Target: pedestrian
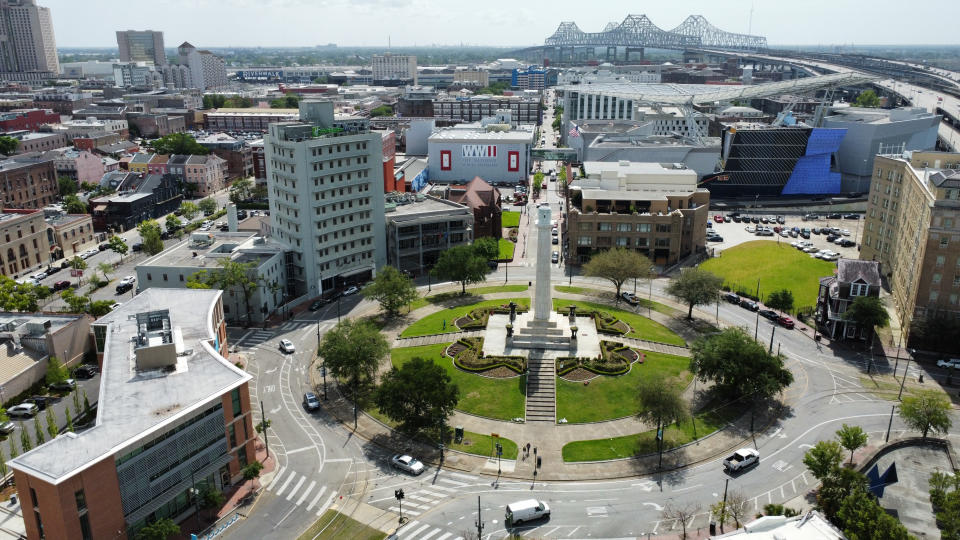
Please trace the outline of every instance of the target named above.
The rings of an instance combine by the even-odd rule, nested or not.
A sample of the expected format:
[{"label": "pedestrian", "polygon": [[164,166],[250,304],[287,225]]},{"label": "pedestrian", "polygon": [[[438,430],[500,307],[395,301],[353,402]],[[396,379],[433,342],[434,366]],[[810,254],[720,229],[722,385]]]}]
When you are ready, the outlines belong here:
[{"label": "pedestrian", "polygon": [[444,318],[443,323],[443,330],[445,330],[446,326],[446,321]]}]

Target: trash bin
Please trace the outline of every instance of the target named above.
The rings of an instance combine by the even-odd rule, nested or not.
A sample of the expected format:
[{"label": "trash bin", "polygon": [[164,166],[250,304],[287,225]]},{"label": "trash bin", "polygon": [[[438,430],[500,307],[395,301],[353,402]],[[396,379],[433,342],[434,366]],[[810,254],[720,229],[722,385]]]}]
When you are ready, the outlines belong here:
[{"label": "trash bin", "polygon": [[712,520],[709,524],[709,533],[711,536],[716,535],[716,522]]}]

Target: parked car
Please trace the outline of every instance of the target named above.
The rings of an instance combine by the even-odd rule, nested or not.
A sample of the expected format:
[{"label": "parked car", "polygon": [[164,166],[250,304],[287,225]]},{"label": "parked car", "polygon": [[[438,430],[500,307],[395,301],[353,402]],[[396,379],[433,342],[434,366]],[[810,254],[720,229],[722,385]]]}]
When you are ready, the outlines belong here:
[{"label": "parked car", "polygon": [[121,279],[120,283],[118,284],[124,285],[128,284],[131,285],[135,283],[136,281],[136,277],[131,275],[128,275]]},{"label": "parked car", "polygon": [[553,251],[551,255],[551,263],[558,263],[559,259],[559,252],[557,251]]},{"label": "parked car", "polygon": [[48,396],[40,396],[36,395],[28,398],[24,400],[24,403],[32,403],[36,405],[40,410],[44,410],[53,403],[60,400],[60,397]]},{"label": "parked car", "polygon": [[635,294],[628,292],[621,292],[621,298],[628,303],[632,305],[638,305],[640,302],[639,298]]},{"label": "parked car", "polygon": [[737,223],[741,223],[743,221],[742,220],[741,216],[737,215],[734,215],[730,216],[730,218],[733,222]]},{"label": "parked car", "polygon": [[729,302],[735,304],[739,305],[740,301],[740,297],[737,294],[730,292],[723,294],[724,299]]},{"label": "parked car", "polygon": [[9,421],[0,424],[0,433],[7,435],[11,434],[16,428],[16,423]]},{"label": "parked car", "polygon": [[68,289],[71,285],[70,281],[66,280],[62,280],[54,283],[53,287],[53,291],[58,291]]},{"label": "parked car", "polygon": [[392,457],[390,461],[392,467],[399,469],[411,474],[416,475],[421,474],[425,469],[424,465],[418,460],[408,455],[397,454]]},{"label": "parked car", "polygon": [[109,249],[110,249],[110,244],[106,242],[105,242],[98,245],[98,250],[101,251],[105,251]]},{"label": "parked car", "polygon": [[77,383],[75,379],[68,378],[63,381],[57,382],[50,385],[50,388],[53,390],[69,392],[77,388]]},{"label": "parked car", "polygon": [[134,285],[131,281],[131,283],[121,283],[116,286],[116,294],[122,294],[128,291],[133,289]]},{"label": "parked car", "polygon": [[740,302],[740,306],[751,311],[759,311],[759,304],[756,302],[747,298],[742,298]]},{"label": "parked car", "polygon": [[82,379],[88,379],[94,377],[98,372],[97,367],[89,364],[83,364],[74,369],[73,373],[74,377]]},{"label": "parked car", "polygon": [[39,408],[34,403],[26,402],[14,406],[7,409],[7,415],[11,418],[32,418],[39,412]]},{"label": "parked car", "polygon": [[314,411],[320,409],[320,402],[316,394],[312,392],[305,392],[303,400],[303,404],[304,408],[308,411]]},{"label": "parked car", "polygon": [[279,349],[283,352],[287,354],[291,354],[295,352],[295,348],[293,343],[287,339],[282,339],[279,345]]},{"label": "parked car", "polygon": [[826,216],[827,219],[841,219],[842,217],[843,216],[839,213],[831,213]]},{"label": "parked car", "polygon": [[724,223],[725,221],[723,216],[718,214],[719,215],[715,215],[713,218],[716,223]]},{"label": "parked car", "polygon": [[826,237],[826,241],[830,243],[834,243],[839,237],[839,235],[833,234],[831,233]]},{"label": "parked car", "polygon": [[508,504],[505,509],[505,521],[508,526],[516,526],[522,523],[542,518],[549,518],[551,510],[547,503],[534,499],[529,499]]},{"label": "parked car", "polygon": [[705,240],[712,242],[723,242],[724,240],[722,236],[715,234],[711,235],[707,235]]},{"label": "parked car", "polygon": [[779,314],[772,310],[768,309],[764,309],[759,311],[759,315],[772,321],[776,322],[779,318]]},{"label": "parked car", "polygon": [[821,234],[821,230],[818,228],[812,228],[811,231],[812,234],[819,235]]},{"label": "parked car", "polygon": [[744,448],[738,450],[731,456],[724,460],[723,464],[726,471],[731,472],[739,472],[759,463],[759,453],[756,449],[750,448]]},{"label": "parked car", "polygon": [[793,238],[797,238],[798,236],[798,232],[792,229],[788,231],[789,236]]},{"label": "parked car", "polygon": [[559,239],[557,236],[553,236],[550,244],[557,245],[559,244]]},{"label": "parked car", "polygon": [[794,321],[790,318],[785,316],[780,316],[777,322],[782,326],[787,329],[793,329],[795,325]]},{"label": "parked car", "polygon": [[142,242],[137,242],[130,246],[132,252],[140,252],[143,250],[143,246]]},{"label": "parked car", "polygon": [[960,370],[960,359],[956,358],[952,358],[948,360],[946,359],[941,359],[937,361],[937,366],[940,367],[952,369],[956,368]]},{"label": "parked car", "polygon": [[785,217],[782,215],[780,215],[776,217],[776,222],[780,224],[785,224]]},{"label": "parked car", "polygon": [[318,311],[324,304],[325,303],[321,300],[316,300],[309,306],[309,310],[312,311]]},{"label": "parked car", "polygon": [[860,219],[860,218],[859,214],[855,214],[851,213],[852,214],[847,214],[843,215],[843,219],[854,220],[856,220]]},{"label": "parked car", "polygon": [[356,286],[351,286],[342,292],[343,296],[347,296],[355,294],[359,292],[361,290]]}]

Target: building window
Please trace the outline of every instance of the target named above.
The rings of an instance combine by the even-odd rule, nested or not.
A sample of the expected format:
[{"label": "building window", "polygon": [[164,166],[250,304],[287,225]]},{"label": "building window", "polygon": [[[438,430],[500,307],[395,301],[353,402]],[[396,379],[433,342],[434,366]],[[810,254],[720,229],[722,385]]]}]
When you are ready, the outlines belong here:
[{"label": "building window", "polygon": [[941,282],[942,276],[940,273],[934,273],[932,276],[932,280],[934,284],[938,284]]},{"label": "building window", "polygon": [[618,223],[617,226],[617,231],[620,232],[631,232],[633,226],[629,223]]},{"label": "building window", "polygon": [[931,291],[929,295],[929,300],[932,304],[933,303],[937,302],[939,295],[938,291]]},{"label": "building window", "polygon": [[242,409],[239,389],[235,389],[231,392],[232,406],[234,418],[239,417],[242,413]]},{"label": "building window", "polygon": [[940,248],[944,248],[948,246],[949,242],[949,236],[945,235],[940,236],[939,246]]},{"label": "building window", "polygon": [[583,246],[588,246],[592,245],[592,237],[590,236],[582,236],[578,237],[578,245]]},{"label": "building window", "polygon": [[617,237],[616,240],[616,245],[619,247],[624,247],[629,245],[629,241],[628,238],[622,237]]},{"label": "building window", "polygon": [[650,224],[642,223],[641,224],[637,224],[637,232],[644,233],[649,233],[651,230]]},{"label": "building window", "polygon": [[936,265],[937,267],[941,267],[944,265],[945,261],[945,257],[943,256],[937,256],[936,259]]},{"label": "building window", "polygon": [[607,232],[612,230],[612,224],[607,222],[602,222],[598,224],[598,230],[600,231]]}]

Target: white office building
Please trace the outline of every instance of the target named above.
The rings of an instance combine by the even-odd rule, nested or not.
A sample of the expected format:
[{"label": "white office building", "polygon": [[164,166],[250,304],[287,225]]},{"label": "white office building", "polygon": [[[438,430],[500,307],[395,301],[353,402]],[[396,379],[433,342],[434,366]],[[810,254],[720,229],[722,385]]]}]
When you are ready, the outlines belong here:
[{"label": "white office building", "polygon": [[[0,0],[0,19],[3,23],[0,27],[0,71],[12,74],[4,75],[4,79],[24,80],[33,78],[22,74],[33,73],[39,78],[55,77],[59,72],[59,64],[50,9],[36,4],[35,0]],[[18,72],[21,76],[13,76]]]},{"label": "white office building", "polygon": [[332,101],[300,101],[300,122],[283,122],[271,124],[264,140],[267,181],[274,239],[290,248],[287,276],[296,295],[319,296],[331,291],[369,280],[386,261],[381,134],[369,131],[368,120],[354,117],[335,117]]},{"label": "white office building", "polygon": [[382,81],[413,81],[413,84],[417,85],[417,57],[410,55],[394,55],[387,53],[383,55],[374,55],[372,59],[372,71],[374,84],[378,84]]},{"label": "white office building", "polygon": [[[226,87],[228,83],[225,60],[206,50],[199,50],[188,42],[185,42],[178,47],[180,65],[189,67],[190,79],[189,84],[184,84],[183,87],[193,87],[203,89],[218,89]],[[180,74],[180,79],[185,78]]]}]

